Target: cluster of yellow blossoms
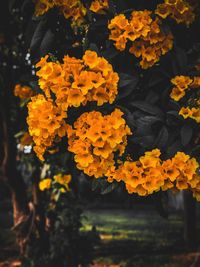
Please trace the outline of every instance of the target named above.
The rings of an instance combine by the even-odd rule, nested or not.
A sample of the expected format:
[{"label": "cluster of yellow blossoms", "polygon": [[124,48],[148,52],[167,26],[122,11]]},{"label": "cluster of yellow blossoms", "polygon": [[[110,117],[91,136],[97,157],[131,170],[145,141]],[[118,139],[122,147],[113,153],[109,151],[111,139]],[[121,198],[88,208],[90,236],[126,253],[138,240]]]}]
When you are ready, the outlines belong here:
[{"label": "cluster of yellow blossoms", "polygon": [[195,120],[198,123],[200,123],[200,104],[199,107],[191,107],[193,108],[187,107],[182,107],[179,112],[179,115],[182,115],[184,119],[190,118]]},{"label": "cluster of yellow blossoms", "polygon": [[171,78],[171,83],[176,86],[172,89],[172,91],[170,95],[173,100],[178,101],[183,97],[185,96],[186,92],[187,91],[193,88],[196,88],[200,87],[200,76],[197,76],[193,78],[188,77],[190,76],[185,76],[181,75],[179,76],[175,76],[172,80]]},{"label": "cluster of yellow blossoms", "polygon": [[63,187],[59,190],[63,193],[70,190],[69,186],[69,182],[70,184],[72,178],[71,175],[64,175],[60,173],[61,174],[54,175],[53,180],[49,178],[46,178],[40,181],[39,185],[39,189],[42,191],[46,190],[51,188],[52,184],[59,184]]},{"label": "cluster of yellow blossoms", "polygon": [[108,0],[94,0],[91,4],[90,9],[92,12],[100,14],[104,14],[107,9],[109,8],[109,4]]},{"label": "cluster of yellow blossoms", "polygon": [[114,72],[111,64],[109,64],[107,60],[102,57],[98,57],[95,51],[87,50],[82,59],[77,59],[73,57],[64,56],[62,64],[58,62],[47,62],[48,56],[41,59],[40,62],[35,66],[41,69],[36,73],[39,78],[39,84],[41,89],[43,90],[47,97],[50,97],[50,92],[56,95],[56,103],[61,109],[66,111],[70,106],[79,107],[81,104],[85,106],[88,101],[96,101],[98,106],[100,106],[108,102],[113,103],[116,98],[119,78],[118,74]]},{"label": "cluster of yellow blossoms", "polygon": [[97,178],[104,176],[110,167],[114,165],[114,155],[117,151],[121,156],[124,152],[127,144],[127,135],[131,134],[130,128],[126,125],[126,121],[122,117],[123,113],[119,109],[115,109],[110,115],[103,116],[100,112],[95,111],[83,113],[77,120],[74,124],[74,129],[69,125],[67,130],[68,140],[68,150],[75,154],[75,160],[77,164],[77,168],[84,171],[84,173],[90,176],[94,176]]},{"label": "cluster of yellow blossoms", "polygon": [[[199,88],[200,86],[200,76],[198,76],[191,78],[188,76],[184,76],[180,75],[182,76],[177,76],[172,79],[171,78],[171,83],[176,86],[172,89],[170,96],[173,100],[178,101],[183,97],[185,96],[187,90],[188,92],[190,89]],[[184,118],[185,119],[190,118],[194,119],[197,123],[200,123],[200,100],[196,101],[196,107],[191,107],[193,108],[187,107],[182,107],[178,114],[182,115]]]},{"label": "cluster of yellow blossoms", "polygon": [[153,21],[152,16],[152,12],[147,10],[142,11],[134,11],[132,12],[130,20],[127,19],[123,13],[114,17],[109,24],[108,27],[111,31],[109,38],[115,42],[114,44],[118,50],[122,51],[125,50],[127,42],[130,41],[132,42],[132,46],[128,51],[136,56],[136,57],[141,58],[140,64],[143,69],[146,69],[152,66],[159,61],[160,57],[168,52],[173,46],[173,37],[171,33],[166,33],[162,30],[161,21],[156,17]]},{"label": "cluster of yellow blossoms", "polygon": [[[109,182],[113,182],[113,180],[119,181],[123,181],[125,183],[128,193],[136,193],[141,196],[145,196],[151,194],[160,190],[176,189],[181,190],[190,189],[194,192],[194,196],[197,197],[200,186],[200,176],[196,172],[199,165],[195,158],[190,158],[190,156],[182,152],[178,152],[173,158],[163,161],[160,158],[160,154],[161,154],[159,149],[155,149],[151,151],[145,152],[145,155],[140,157],[138,161],[126,161],[117,168],[114,166],[111,167],[106,174]],[[200,196],[200,190],[199,192],[199,198]]]},{"label": "cluster of yellow blossoms", "polygon": [[191,5],[188,0],[164,0],[164,3],[158,5],[156,10],[155,13],[164,19],[168,17],[169,16],[173,19],[179,24],[179,23],[183,23],[187,25],[189,25],[193,22],[195,18],[195,14],[194,12],[195,6]]},{"label": "cluster of yellow blossoms", "polygon": [[63,14],[66,19],[72,19],[76,21],[82,21],[86,13],[86,9],[82,3],[81,0],[40,0],[36,0],[35,11],[36,16],[40,16],[47,12],[50,9],[54,7],[58,7]]},{"label": "cluster of yellow blossoms", "polygon": [[[59,9],[63,14],[66,19],[72,19],[77,22],[80,23],[84,21],[84,18],[87,12],[87,8],[84,5],[81,0],[35,0],[35,12],[36,16],[40,16],[47,12],[50,8],[51,9],[55,7],[58,7]],[[104,13],[108,8],[109,7],[108,2],[108,0],[94,0],[91,4],[89,8],[91,11],[100,14]]]},{"label": "cluster of yellow blossoms", "polygon": [[66,116],[66,112],[62,111],[59,107],[55,106],[51,99],[46,99],[43,95],[39,94],[36,96],[32,97],[30,102],[28,104],[28,109],[29,115],[27,121],[29,128],[29,132],[32,137],[35,144],[34,149],[37,155],[40,160],[44,160],[43,156],[47,148],[52,146],[55,139],[59,140],[59,138],[63,137],[66,133],[66,125],[64,119]]},{"label": "cluster of yellow blossoms", "polygon": [[15,96],[20,98],[21,100],[25,100],[31,98],[34,94],[33,89],[32,91],[31,87],[27,86],[23,86],[19,84],[16,84],[14,90],[14,94]]}]

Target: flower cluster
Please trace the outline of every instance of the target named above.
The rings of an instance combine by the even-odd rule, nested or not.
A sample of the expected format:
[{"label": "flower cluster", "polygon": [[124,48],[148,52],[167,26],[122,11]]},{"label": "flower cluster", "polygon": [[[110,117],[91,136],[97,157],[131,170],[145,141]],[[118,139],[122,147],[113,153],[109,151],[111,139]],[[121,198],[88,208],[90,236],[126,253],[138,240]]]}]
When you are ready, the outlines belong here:
[{"label": "flower cluster", "polygon": [[42,191],[46,190],[51,188],[52,180],[49,178],[48,178],[41,180],[39,183],[39,189]]},{"label": "flower cluster", "polygon": [[147,10],[142,11],[134,11],[132,12],[130,20],[127,19],[123,13],[114,17],[109,24],[108,27],[111,31],[109,38],[115,42],[114,44],[117,49],[121,51],[125,50],[128,41],[131,41],[131,46],[129,52],[135,55],[136,57],[141,58],[140,64],[143,69],[146,69],[152,66],[159,61],[160,57],[168,52],[173,46],[173,37],[171,33],[165,33],[162,29],[161,25],[161,21],[156,17],[153,21],[152,16],[152,12]]},{"label": "flower cluster", "polygon": [[57,184],[61,185],[60,192],[64,193],[65,192],[70,190],[69,186],[69,182],[70,184],[72,178],[70,174],[68,175],[64,175],[60,173],[56,175],[54,175],[53,180],[50,178],[46,178],[40,181],[39,184],[39,189],[42,191],[46,190],[51,188],[52,185]]},{"label": "flower cluster", "polygon": [[170,96],[173,100],[178,101],[183,97],[185,96],[186,92],[187,91],[193,88],[197,88],[200,87],[200,76],[197,76],[193,78],[188,77],[190,76],[185,76],[181,75],[179,76],[175,76],[172,80],[171,78],[171,83],[176,86],[173,88],[171,93]]},{"label": "flower cluster", "polygon": [[56,138],[58,139],[62,137],[66,134],[65,127],[66,129],[64,118],[66,118],[66,113],[64,112],[58,107],[54,105],[52,99],[46,99],[43,95],[39,94],[39,95],[32,97],[28,105],[28,114],[27,121],[29,128],[29,132],[32,137],[35,144],[34,149],[37,155],[40,160],[44,160],[43,156],[47,148],[51,147]]},{"label": "flower cluster", "polygon": [[114,179],[119,182],[122,181],[125,183],[128,193],[136,193],[141,196],[149,195],[160,190],[165,190],[175,188],[179,190],[189,189],[195,190],[198,181],[200,185],[200,176],[197,175],[196,171],[199,166],[195,158],[191,158],[183,152],[179,152],[171,159],[164,161],[160,160],[160,154],[161,154],[159,149],[154,149],[154,150],[145,152],[145,155],[140,157],[138,161],[126,161],[117,168],[114,166],[108,170],[106,174],[109,182],[113,182]]},{"label": "flower cluster", "polygon": [[[187,94],[185,92],[195,88],[200,88],[200,76],[196,76],[192,78],[188,76],[184,76],[180,75],[182,76],[177,76],[172,79],[171,78],[171,83],[176,86],[172,89],[170,96],[173,100],[178,101]],[[190,102],[190,106],[192,107],[182,107],[179,112],[179,115],[183,116],[184,119],[190,118],[195,120],[198,123],[200,123],[200,100],[191,99]]]},{"label": "flower cluster", "polygon": [[19,84],[16,84],[14,90],[14,94],[15,96],[20,98],[21,100],[25,100],[31,98],[34,94],[33,89],[32,91],[31,87],[27,86],[23,86]]},{"label": "flower cluster", "polygon": [[[40,16],[46,13],[50,9],[57,7],[64,16],[66,19],[70,19],[76,22],[78,25],[84,22],[84,18],[87,13],[87,9],[84,5],[81,0],[35,0],[35,14],[36,16]],[[105,12],[109,7],[109,5],[108,0],[93,0],[89,8],[92,12],[100,14],[104,14]]]},{"label": "flower cluster", "polygon": [[82,60],[67,56],[64,56],[63,63],[55,62],[47,62],[48,56],[42,58],[36,66],[41,69],[36,73],[39,78],[39,84],[41,89],[43,90],[47,97],[50,97],[50,92],[56,95],[56,104],[64,110],[66,111],[70,106],[79,107],[81,104],[85,106],[88,101],[96,101],[98,106],[100,106],[108,102],[113,103],[116,97],[118,90],[118,85],[119,77],[117,73],[113,71],[112,65],[108,63],[108,61],[102,57],[98,57],[95,51],[86,50]]},{"label": "flower cluster", "polygon": [[54,7],[58,7],[63,14],[66,19],[72,19],[76,21],[82,22],[84,17],[86,13],[86,9],[82,3],[81,0],[67,0],[69,1],[61,0],[36,0],[35,11],[36,16],[40,16],[47,12],[50,9]]},{"label": "flower cluster", "polygon": [[190,118],[194,120],[198,123],[200,123],[200,107],[191,107],[193,108],[187,107],[182,107],[179,112],[179,115],[183,116],[184,119]]},{"label": "flower cluster", "polygon": [[107,9],[109,8],[109,4],[108,0],[94,0],[91,4],[90,9],[92,12],[100,14],[104,14]]},{"label": "flower cluster", "polygon": [[155,13],[159,16],[164,19],[168,17],[169,16],[173,19],[179,24],[179,23],[183,23],[187,25],[187,26],[191,24],[194,21],[195,17],[194,9],[195,7],[188,2],[190,1],[184,0],[164,0],[164,3],[158,5],[156,10]]},{"label": "flower cluster", "polygon": [[62,192],[64,193],[65,192],[70,190],[69,185],[70,181],[71,183],[72,177],[69,173],[69,175],[63,175],[60,173],[56,175],[55,174],[54,179],[55,183],[57,183],[61,185],[62,186],[61,191]]},{"label": "flower cluster", "polygon": [[164,174],[165,183],[162,189],[165,190],[169,189],[170,187],[173,188],[180,190],[192,189],[195,188],[196,184],[197,181],[200,180],[200,176],[197,174],[197,170],[199,167],[199,165],[195,158],[192,158],[188,155],[182,152],[177,152],[175,156],[171,159],[169,159],[165,161],[163,161],[162,166]]},{"label": "flower cluster", "polygon": [[77,164],[77,168],[84,171],[84,173],[90,176],[94,176],[97,178],[104,176],[110,167],[114,165],[114,155],[117,151],[121,156],[124,152],[127,144],[127,135],[131,134],[130,128],[126,125],[126,121],[122,117],[123,113],[119,109],[115,109],[110,115],[103,116],[100,112],[95,111],[83,113],[77,120],[74,124],[74,128],[68,126],[67,134],[68,136],[68,150],[75,154],[75,160]]}]

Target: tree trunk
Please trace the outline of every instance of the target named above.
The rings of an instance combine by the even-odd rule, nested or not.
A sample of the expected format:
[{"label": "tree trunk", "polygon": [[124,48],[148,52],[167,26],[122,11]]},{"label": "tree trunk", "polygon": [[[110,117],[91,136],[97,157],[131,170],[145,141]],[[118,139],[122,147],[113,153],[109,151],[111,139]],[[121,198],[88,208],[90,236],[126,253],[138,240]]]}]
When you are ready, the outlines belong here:
[{"label": "tree trunk", "polygon": [[24,250],[27,231],[24,229],[28,227],[22,224],[27,221],[30,216],[30,210],[27,196],[26,191],[26,187],[24,182],[21,176],[18,172],[16,166],[16,146],[14,138],[10,130],[11,129],[11,125],[9,113],[9,102],[7,98],[6,100],[5,95],[1,99],[0,116],[1,124],[2,148],[3,153],[1,165],[1,179],[6,183],[7,183],[10,189],[12,198],[13,214],[13,219],[14,225],[13,229],[17,231],[16,232],[17,241],[19,245],[21,253],[24,253]]},{"label": "tree trunk", "polygon": [[196,247],[197,242],[196,235],[196,201],[193,197],[191,192],[189,191],[185,191],[184,194],[184,238],[186,246],[188,249],[192,249]]}]

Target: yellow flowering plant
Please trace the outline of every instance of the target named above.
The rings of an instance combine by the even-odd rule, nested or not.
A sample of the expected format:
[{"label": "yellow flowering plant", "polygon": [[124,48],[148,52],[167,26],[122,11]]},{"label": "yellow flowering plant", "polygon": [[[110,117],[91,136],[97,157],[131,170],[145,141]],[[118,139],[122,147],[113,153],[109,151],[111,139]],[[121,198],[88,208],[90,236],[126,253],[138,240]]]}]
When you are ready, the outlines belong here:
[{"label": "yellow flowering plant", "polygon": [[[35,65],[39,89],[31,98],[27,106],[28,110],[27,122],[30,134],[34,143],[33,149],[40,160],[44,162],[49,158],[64,153],[70,153],[70,158],[78,169],[88,176],[107,179],[109,181],[124,181],[128,192],[146,195],[176,187],[178,190],[192,188],[186,185],[182,187],[175,183],[180,177],[180,171],[172,166],[173,157],[194,141],[195,135],[189,131],[187,139],[183,134],[184,129],[190,127],[181,121],[181,116],[185,118],[192,118],[199,123],[198,100],[194,100],[195,106],[191,106],[191,99],[198,99],[199,77],[198,75],[176,75],[172,77],[167,74],[154,79],[158,74],[160,68],[168,67],[168,63],[161,63],[169,60],[176,53],[175,61],[185,57],[180,48],[174,47],[175,31],[164,20],[169,17],[188,26],[192,24],[196,18],[195,9],[195,4],[182,0],[171,1],[167,0],[157,6],[140,10],[136,5],[128,9],[128,13],[121,11],[116,15],[116,5],[105,0],[91,1],[87,4],[80,0],[60,1],[39,0],[35,2],[35,16],[51,14],[51,9],[63,14],[65,18],[77,23],[71,43],[72,51],[82,46],[85,50],[78,56],[58,52],[58,58],[52,54],[44,55],[38,59]],[[167,95],[165,87],[162,94],[155,86],[165,82],[174,86],[168,98],[169,101],[185,101],[185,97],[189,94],[189,106],[180,108],[178,113],[170,109],[170,104],[166,106],[159,102],[163,94]],[[165,120],[165,113],[169,121],[174,114],[180,115],[178,122],[181,126],[181,144],[177,150],[173,146],[173,140],[179,137],[173,133],[171,138],[170,127]],[[103,15],[105,32],[101,34],[101,39],[92,43],[94,31],[90,24],[91,19],[97,20],[96,14]],[[173,181],[164,176],[165,166],[173,168],[172,172],[176,176]],[[132,181],[129,173],[126,179],[126,172],[130,171],[132,165],[136,167],[136,182]],[[129,143],[140,148],[136,153],[131,150]],[[82,42],[76,40],[79,33],[84,38]],[[175,64],[181,68],[187,68],[179,62]],[[150,161],[156,166],[144,166]],[[117,59],[123,57],[124,65]],[[136,59],[130,57],[129,53],[134,55]],[[199,168],[192,166],[194,172]],[[126,160],[130,157],[137,160]],[[152,152],[144,152],[153,148]],[[60,16],[59,23],[63,24]],[[149,75],[146,69],[150,69]],[[97,25],[94,29],[99,30]],[[15,89],[17,93],[18,84]],[[168,72],[167,68],[163,73]],[[161,125],[159,129],[156,125]],[[145,153],[143,157],[141,151]],[[113,54],[109,55],[110,50]],[[160,150],[165,151],[161,154]],[[141,175],[141,181],[138,180]]]},{"label": "yellow flowering plant", "polygon": [[[70,240],[75,240],[81,244],[79,211],[74,215],[79,199],[79,190],[86,181],[92,189],[97,187],[101,193],[110,192],[117,188],[136,198],[162,195],[171,190],[175,192],[185,191],[199,201],[200,197],[199,156],[199,129],[200,112],[199,108],[200,68],[200,37],[197,33],[200,27],[199,2],[194,0],[168,0],[158,1],[57,0],[22,0],[19,5],[17,1],[8,1],[14,11],[6,25],[11,25],[12,32],[7,41],[0,37],[1,75],[1,113],[2,144],[0,148],[2,155],[2,176],[7,179],[13,195],[20,194],[24,202],[22,206],[13,204],[16,209],[14,218],[16,226],[22,220],[29,230],[26,237],[32,237],[32,229],[36,229],[34,238],[42,245],[46,234],[50,238],[57,230],[55,220],[61,224],[58,243],[58,255],[44,257],[34,256],[35,266],[50,266],[56,262],[61,266],[69,266],[72,261],[76,267],[90,262],[83,262],[82,254],[71,246]],[[22,232],[18,241],[23,252],[27,242]],[[63,226],[70,237],[64,242],[62,238]],[[45,251],[54,251],[49,242]],[[65,213],[64,220],[60,220],[59,211]],[[16,171],[18,180],[9,176]],[[69,260],[64,262],[65,251]],[[45,234],[40,232],[40,224]],[[77,225],[74,231],[72,224]],[[73,262],[76,257],[78,262]]]}]

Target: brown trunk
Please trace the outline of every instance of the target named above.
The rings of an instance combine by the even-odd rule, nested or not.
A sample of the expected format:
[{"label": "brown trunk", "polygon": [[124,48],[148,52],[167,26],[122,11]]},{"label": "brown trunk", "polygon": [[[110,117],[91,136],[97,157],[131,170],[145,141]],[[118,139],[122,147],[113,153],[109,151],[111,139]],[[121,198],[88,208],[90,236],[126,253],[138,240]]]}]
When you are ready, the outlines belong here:
[{"label": "brown trunk", "polygon": [[2,150],[3,154],[1,160],[2,160],[1,165],[1,179],[5,181],[9,186],[11,191],[13,208],[13,213],[14,229],[16,230],[17,240],[19,244],[21,253],[25,252],[24,251],[25,241],[25,232],[24,226],[22,226],[24,222],[28,220],[29,214],[29,205],[26,192],[26,187],[24,182],[22,178],[18,172],[16,166],[16,146],[14,138],[10,130],[11,126],[9,107],[10,107],[6,94],[1,97],[0,114],[1,131],[2,143]]},{"label": "brown trunk", "polygon": [[196,241],[197,243],[196,236],[196,202],[192,195],[193,194],[189,191],[185,191],[184,194],[184,237],[185,243],[188,249],[192,249],[196,247]]}]

